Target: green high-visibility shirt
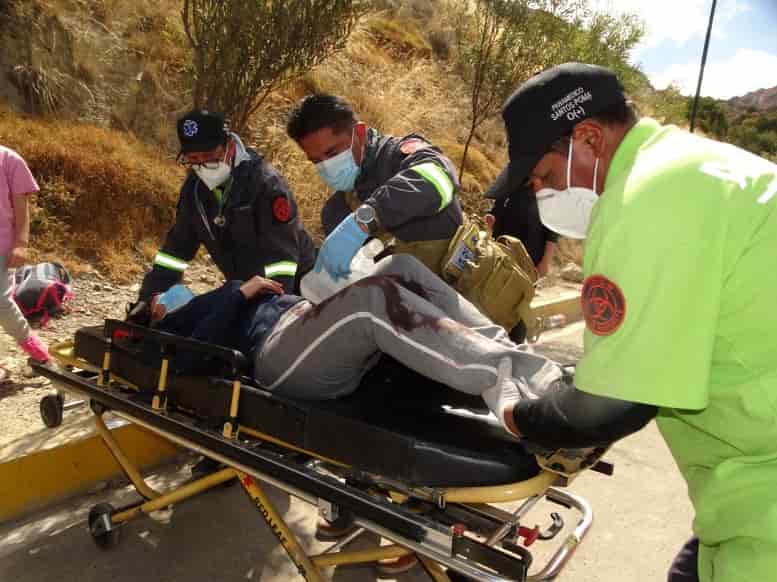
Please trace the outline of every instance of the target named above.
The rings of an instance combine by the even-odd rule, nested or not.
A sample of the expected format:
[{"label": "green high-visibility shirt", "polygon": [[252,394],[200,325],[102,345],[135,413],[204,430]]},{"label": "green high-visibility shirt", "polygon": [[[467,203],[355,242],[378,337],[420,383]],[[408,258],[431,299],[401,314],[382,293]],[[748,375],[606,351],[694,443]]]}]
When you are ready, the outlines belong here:
[{"label": "green high-visibility shirt", "polygon": [[594,394],[659,406],[658,425],[684,475],[695,510],[694,533],[700,538],[699,571],[701,582],[777,581],[777,166],[737,148],[695,136],[645,118],[626,134],[609,167],[604,190],[594,208],[584,256],[585,281],[582,296],[586,324],[584,355],[577,369],[576,384],[581,390]]}]

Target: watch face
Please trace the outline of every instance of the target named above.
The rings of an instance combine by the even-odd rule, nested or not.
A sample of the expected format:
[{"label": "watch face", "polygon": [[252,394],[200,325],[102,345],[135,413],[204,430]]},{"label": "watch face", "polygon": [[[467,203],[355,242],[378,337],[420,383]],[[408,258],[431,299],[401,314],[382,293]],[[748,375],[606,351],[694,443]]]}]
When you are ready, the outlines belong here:
[{"label": "watch face", "polygon": [[375,219],[376,213],[374,208],[368,205],[364,205],[357,208],[356,215],[356,219],[360,222],[366,224],[371,222]]}]

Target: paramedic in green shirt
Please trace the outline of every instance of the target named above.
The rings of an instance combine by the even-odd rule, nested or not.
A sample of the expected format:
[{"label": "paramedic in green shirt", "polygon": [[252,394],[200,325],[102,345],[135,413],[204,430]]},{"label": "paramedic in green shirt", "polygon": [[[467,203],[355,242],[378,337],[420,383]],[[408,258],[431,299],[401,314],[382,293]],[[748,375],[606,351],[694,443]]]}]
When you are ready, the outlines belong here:
[{"label": "paramedic in green shirt", "polygon": [[509,192],[527,182],[536,194],[541,219],[548,228],[567,237],[586,238],[582,303],[586,324],[583,353],[574,383],[559,381],[540,398],[517,400],[503,410],[504,421],[517,435],[548,447],[582,447],[605,444],[641,428],[653,415],[686,481],[695,512],[694,536],[678,555],[669,572],[669,582],[762,582],[777,579],[777,166],[748,152],[637,116],[612,71],[591,65],[568,63],[547,70],[526,81],[506,102],[503,111],[511,160],[498,181]]}]

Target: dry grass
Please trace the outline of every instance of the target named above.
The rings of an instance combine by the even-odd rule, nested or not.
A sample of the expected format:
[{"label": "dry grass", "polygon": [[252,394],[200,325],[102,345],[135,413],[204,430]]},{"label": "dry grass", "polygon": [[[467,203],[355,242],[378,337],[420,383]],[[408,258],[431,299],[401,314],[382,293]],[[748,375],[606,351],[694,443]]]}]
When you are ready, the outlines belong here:
[{"label": "dry grass", "polygon": [[[499,167],[491,160],[477,147],[470,145],[464,169],[463,180],[463,189],[467,192],[475,193],[482,192],[490,185],[499,173],[501,168]],[[443,139],[437,143],[460,168],[462,157],[463,159],[464,146],[459,142],[449,142]]]},{"label": "dry grass", "polygon": [[158,70],[169,73],[174,72],[180,73],[186,69],[189,57],[189,48],[181,20],[180,13],[181,2],[153,2],[147,1],[134,5],[135,12],[131,15],[130,24],[127,29],[128,47],[141,55],[149,63],[154,63]]},{"label": "dry grass", "polygon": [[415,24],[411,21],[407,20],[391,19],[379,16],[371,16],[365,23],[365,28],[373,37],[377,45],[385,47],[393,54],[399,58],[406,58],[411,56],[426,57],[432,55],[432,47],[422,35]]},{"label": "dry grass", "polygon": [[77,273],[84,260],[93,263],[112,276],[124,279],[144,269],[143,258],[137,250],[146,238],[158,239],[170,224],[182,175],[177,166],[156,150],[125,134],[88,125],[29,119],[3,111],[0,115],[0,143],[17,150],[26,160],[41,186],[41,191],[33,205],[32,228],[33,246],[38,252],[38,258],[56,257],[63,260]]},{"label": "dry grass", "polygon": [[[188,107],[191,79],[188,73],[189,51],[180,18],[181,0],[10,0],[16,3],[30,29],[29,42],[33,49],[29,56],[31,73],[16,75],[17,85],[24,87],[28,111],[55,110],[58,117],[70,118],[129,131],[148,141],[173,148],[174,134],[168,128],[176,116]],[[21,62],[27,59],[23,41],[12,44]]]},{"label": "dry grass", "polygon": [[[302,217],[311,233],[321,237],[319,214],[321,206],[329,195],[329,191],[294,142],[285,136],[285,115],[296,101],[308,93],[319,91],[339,94],[351,103],[360,119],[384,133],[394,135],[420,133],[440,148],[459,166],[467,125],[466,103],[467,96],[461,82],[448,69],[446,63],[429,58],[396,59],[384,45],[377,43],[369,29],[363,28],[352,36],[345,51],[333,57],[318,69],[273,95],[252,121],[246,140],[256,146],[286,177],[297,197]],[[481,215],[490,208],[490,203],[481,196],[505,164],[503,128],[499,119],[480,128],[471,146],[464,176],[461,197],[466,212]]]}]

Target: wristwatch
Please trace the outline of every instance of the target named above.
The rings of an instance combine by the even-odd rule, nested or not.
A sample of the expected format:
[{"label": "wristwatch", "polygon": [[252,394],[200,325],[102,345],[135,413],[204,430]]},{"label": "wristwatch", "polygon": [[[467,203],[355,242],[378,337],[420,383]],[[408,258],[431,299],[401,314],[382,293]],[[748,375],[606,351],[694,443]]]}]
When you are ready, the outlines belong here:
[{"label": "wristwatch", "polygon": [[355,210],[355,218],[357,223],[364,226],[369,234],[373,236],[378,229],[378,223],[376,211],[374,207],[368,204],[362,204]]}]

